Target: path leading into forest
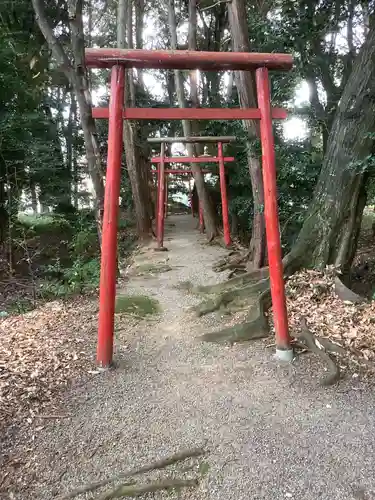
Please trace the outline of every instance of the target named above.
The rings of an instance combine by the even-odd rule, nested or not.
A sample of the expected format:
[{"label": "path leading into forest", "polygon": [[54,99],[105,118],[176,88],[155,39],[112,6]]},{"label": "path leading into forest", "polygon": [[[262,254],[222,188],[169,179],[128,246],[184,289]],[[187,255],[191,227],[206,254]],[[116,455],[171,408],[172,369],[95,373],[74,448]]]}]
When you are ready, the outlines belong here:
[{"label": "path leading into forest", "polygon": [[[118,364],[116,370],[99,374],[86,385],[67,394],[65,411],[72,417],[49,422],[35,440],[36,486],[17,498],[39,500],[51,499],[82,484],[104,478],[185,449],[204,445],[208,452],[201,463],[202,476],[199,487],[174,493],[159,493],[141,498],[212,500],[299,499],[304,500],[375,499],[375,423],[374,396],[370,389],[356,380],[345,381],[335,388],[320,388],[317,382],[316,358],[311,365],[309,355],[290,365],[278,364],[263,342],[227,347],[203,343],[195,339],[198,335],[220,326],[220,319],[213,315],[198,319],[187,309],[200,300],[174,288],[179,282],[189,280],[196,284],[208,284],[226,278],[211,271],[211,264],[226,252],[220,247],[206,245],[188,216],[168,217],[166,243],[169,253],[145,253],[160,262],[166,259],[172,270],[153,276],[133,277],[126,287],[126,293],[145,294],[159,299],[163,311],[160,320],[145,321],[129,333],[125,324],[117,326],[116,357]],[[180,471],[177,477],[196,475],[196,471]],[[165,471],[155,476],[167,477]],[[94,498],[89,495],[78,498]]]}]

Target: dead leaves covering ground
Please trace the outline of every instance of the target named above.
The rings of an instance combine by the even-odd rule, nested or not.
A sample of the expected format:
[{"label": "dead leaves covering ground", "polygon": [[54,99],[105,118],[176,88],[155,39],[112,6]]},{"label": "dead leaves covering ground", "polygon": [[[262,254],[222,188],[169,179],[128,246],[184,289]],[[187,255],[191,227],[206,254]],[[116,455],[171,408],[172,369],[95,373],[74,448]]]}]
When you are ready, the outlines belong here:
[{"label": "dead leaves covering ground", "polygon": [[0,320],[0,431],[12,424],[32,424],[36,418],[53,418],[53,415],[39,415],[48,404],[48,413],[53,413],[54,407],[58,408],[58,396],[69,383],[79,374],[86,374],[95,369],[94,360],[97,318],[97,306],[96,301],[85,299],[78,299],[69,303],[58,301],[49,303],[31,312],[17,316],[13,316]]},{"label": "dead leaves covering ground", "polygon": [[357,366],[366,365],[369,369],[369,362],[375,362],[375,301],[366,302],[362,304],[355,304],[339,299],[334,292],[334,271],[327,268],[324,272],[305,270],[295,274],[288,281],[286,288],[289,321],[292,335],[299,327],[299,323],[302,317],[306,319],[309,329],[319,337],[326,337],[331,341],[342,346],[347,350],[350,363]]}]

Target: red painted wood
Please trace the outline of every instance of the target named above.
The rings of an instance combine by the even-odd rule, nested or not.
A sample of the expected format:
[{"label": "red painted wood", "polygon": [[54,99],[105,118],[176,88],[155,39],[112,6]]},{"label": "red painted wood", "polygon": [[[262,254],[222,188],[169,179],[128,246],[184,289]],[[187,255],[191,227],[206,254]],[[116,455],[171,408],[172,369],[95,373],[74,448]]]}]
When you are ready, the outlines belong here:
[{"label": "red painted wood", "polygon": [[165,180],[165,208],[164,217],[167,218],[168,214],[168,178],[166,175]]},{"label": "red painted wood", "polygon": [[277,200],[276,169],[275,154],[271,112],[270,103],[270,90],[268,72],[267,68],[261,68],[256,70],[256,77],[258,104],[261,111],[260,131],[262,148],[262,166],[265,204],[264,211],[265,218],[271,291],[276,341],[276,347],[282,350],[286,350],[290,349],[290,339],[288,329],[288,322],[283,272],[281,242],[279,227]]},{"label": "red painted wood", "polygon": [[222,205],[222,215],[223,225],[224,241],[226,246],[230,246],[231,244],[230,228],[229,221],[228,203],[226,186],[225,177],[225,169],[223,153],[223,147],[221,142],[219,142],[218,145],[219,169],[220,181],[220,186]]},{"label": "red painted wood", "polygon": [[[233,108],[143,108],[127,108],[123,110],[123,118],[137,120],[179,120],[183,119],[192,120],[229,120],[260,119],[261,112],[258,108],[249,109]],[[104,119],[108,118],[108,108],[100,107],[92,108],[92,114],[95,119]],[[281,108],[272,108],[272,119],[287,119],[287,111]]]},{"label": "red painted wood", "polygon": [[157,226],[157,238],[158,248],[163,248],[164,226],[165,202],[165,177],[164,160],[165,145],[163,142],[161,145],[161,161],[159,165],[158,174],[158,203]]},{"label": "red painted wood", "polygon": [[[193,171],[190,169],[164,169],[164,173],[167,174],[187,174],[191,175]],[[201,169],[202,173],[211,173],[215,174],[215,172],[211,172],[210,170],[205,169]],[[159,169],[155,169],[150,171],[152,172],[150,173],[159,172]]]},{"label": "red painted wood", "polygon": [[[196,157],[190,157],[182,156],[180,157],[166,157],[164,160],[164,164],[171,163],[219,163],[219,158],[217,157],[204,156]],[[151,163],[160,163],[161,161],[160,157],[151,157]],[[223,157],[224,162],[233,162],[235,161],[234,157]]]},{"label": "red painted wood", "polygon": [[99,318],[97,352],[97,361],[100,366],[107,367],[111,364],[113,353],[114,317],[116,288],[117,262],[117,228],[120,188],[121,162],[123,145],[122,130],[122,111],[124,99],[124,90],[125,68],[121,66],[113,66],[111,77],[111,93],[109,113],[108,151],[105,192],[101,254],[100,290],[99,303]]},{"label": "red painted wood", "polygon": [[293,63],[293,57],[288,54],[243,52],[220,52],[200,51],[166,50],[125,49],[111,48],[87,48],[85,51],[85,57],[86,65],[90,67],[111,67],[115,64],[122,64],[127,67],[154,69],[194,69],[219,71],[238,70],[253,70],[260,67],[265,67],[275,70],[291,70]]}]

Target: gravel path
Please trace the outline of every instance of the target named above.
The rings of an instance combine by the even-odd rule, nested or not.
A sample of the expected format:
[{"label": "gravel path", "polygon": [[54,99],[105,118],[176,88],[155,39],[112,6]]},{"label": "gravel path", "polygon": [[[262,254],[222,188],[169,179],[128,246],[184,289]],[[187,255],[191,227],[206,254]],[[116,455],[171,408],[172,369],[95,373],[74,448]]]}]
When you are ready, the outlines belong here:
[{"label": "gravel path", "polygon": [[[319,374],[315,358],[305,356],[292,365],[282,365],[273,360],[271,350],[266,350],[261,342],[229,348],[198,342],[196,336],[218,326],[218,319],[214,315],[196,320],[187,309],[198,300],[175,288],[178,282],[186,280],[203,284],[221,279],[211,269],[211,263],[226,252],[220,248],[203,246],[204,238],[194,229],[190,217],[176,216],[167,220],[177,224],[169,229],[165,244],[170,252],[156,256],[160,260],[167,258],[172,270],[154,277],[136,278],[130,281],[127,291],[158,297],[164,311],[160,321],[144,323],[130,334],[120,327],[117,334],[117,369],[96,375],[90,383],[68,395],[66,411],[73,414],[72,418],[49,423],[35,441],[36,484],[19,499],[47,500],[82,484],[93,481],[203,443],[209,451],[203,463],[204,474],[198,488],[171,494],[159,493],[146,497],[159,499],[234,500],[264,499],[275,500],[290,498],[305,500],[375,499],[375,416],[372,390],[356,380],[343,381],[339,387],[324,389],[317,385]],[[195,476],[196,471],[185,472]]]}]

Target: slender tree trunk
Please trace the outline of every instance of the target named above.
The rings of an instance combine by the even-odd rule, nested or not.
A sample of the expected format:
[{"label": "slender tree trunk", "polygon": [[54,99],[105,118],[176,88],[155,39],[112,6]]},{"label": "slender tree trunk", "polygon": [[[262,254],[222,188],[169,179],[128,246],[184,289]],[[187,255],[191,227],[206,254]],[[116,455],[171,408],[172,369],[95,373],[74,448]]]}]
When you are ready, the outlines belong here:
[{"label": "slender tree trunk", "polygon": [[[123,133],[126,161],[129,178],[131,184],[137,227],[138,236],[142,240],[150,239],[152,232],[151,222],[152,218],[150,196],[148,189],[148,171],[149,166],[142,155],[140,149],[137,145],[140,141],[140,125],[136,122],[124,121],[123,126]],[[133,43],[132,30],[132,4],[131,0],[119,0],[118,5],[117,30],[117,46],[120,48],[132,47]],[[127,93],[129,98],[125,103],[125,105],[135,106],[134,71],[127,71]],[[142,34],[137,33],[136,38],[139,44]],[[144,14],[138,11],[138,18]],[[138,27],[143,25],[138,21]]]},{"label": "slender tree trunk", "polygon": [[35,182],[32,179],[30,182],[30,190],[32,209],[34,214],[37,214],[38,212],[38,202],[36,188]]},{"label": "slender tree trunk", "polygon": [[323,267],[329,264],[335,264],[344,270],[350,266],[356,250],[360,223],[366,198],[366,160],[372,152],[375,144],[374,136],[375,126],[374,118],[375,106],[375,27],[371,27],[365,42],[353,65],[353,69],[341,97],[329,137],[327,150],[310,208],[296,243],[285,260],[292,269],[301,266],[314,266]]},{"label": "slender tree trunk", "polygon": [[[264,207],[264,198],[261,166],[259,158],[253,150],[253,142],[259,135],[257,124],[253,121],[244,119],[243,123],[248,135],[247,155],[252,187],[253,201],[253,209],[254,213],[253,218],[252,235],[250,245],[250,255],[248,265],[249,268],[258,268],[264,266],[265,254],[265,224],[263,211]],[[251,50],[247,25],[247,16],[245,0],[232,0],[228,5],[228,17],[230,29],[232,37],[232,50],[240,52],[250,52]],[[256,88],[253,75],[249,72],[235,71],[235,80],[240,102],[241,108],[257,107],[255,88]]]},{"label": "slender tree trunk", "polygon": [[77,104],[76,97],[73,91],[71,93],[71,102],[72,124],[72,162],[71,166],[72,170],[71,177],[72,175],[72,192],[73,204],[75,208],[78,208],[79,177],[78,166],[78,141],[77,118]]},{"label": "slender tree trunk", "polygon": [[72,92],[71,94],[71,99],[70,103],[68,121],[66,129],[65,139],[66,145],[66,168],[69,173],[70,186],[69,187],[69,197],[70,201],[74,203],[74,197],[75,183],[73,167],[74,136],[74,107],[75,99],[72,100]]},{"label": "slender tree trunk", "polygon": [[[136,25],[135,26],[136,48],[141,50],[143,47],[143,40],[144,24],[144,20],[145,0],[135,0],[135,21]],[[137,69],[138,81],[140,87],[144,89],[143,73],[143,69]]]},{"label": "slender tree trunk", "polygon": [[[210,203],[209,197],[205,186],[204,177],[198,164],[193,163],[191,166],[198,195],[203,207],[207,237],[211,242],[217,235],[217,230],[214,212]],[[177,29],[175,11],[174,0],[168,0],[168,15],[171,40],[171,49],[177,50]],[[181,108],[186,108],[186,101],[183,86],[182,76],[180,71],[174,70],[175,80],[175,84],[178,102]],[[190,121],[182,120],[183,131],[185,136],[192,136],[192,126]],[[190,12],[189,17],[192,21],[193,15],[196,23],[196,5],[195,0],[193,0],[193,4],[189,6]],[[187,143],[188,156],[194,156],[194,145]],[[189,22],[189,41],[191,45],[196,43],[193,39],[192,30]],[[193,95],[197,95],[193,90]],[[195,29],[193,25],[193,30]]]},{"label": "slender tree trunk", "polygon": [[77,97],[77,101],[80,114],[86,152],[90,176],[92,180],[95,193],[94,202],[96,208],[99,238],[101,243],[101,224],[104,207],[104,189],[101,159],[95,121],[92,116],[92,100],[87,69],[85,63],[83,21],[83,0],[70,0],[70,7],[69,11],[70,17],[71,38],[74,57],[74,77],[72,83]]},{"label": "slender tree trunk", "polygon": [[98,145],[95,121],[92,117],[92,102],[84,56],[83,17],[82,19],[83,0],[69,0],[68,5],[71,36],[71,46],[74,63],[69,57],[55,35],[52,25],[45,12],[43,0],[32,0],[36,20],[44,36],[49,47],[58,63],[62,68],[76,95],[80,114],[85,146],[88,167],[94,190],[94,205],[96,210],[99,240],[101,243],[101,220],[104,204],[104,190],[100,152]]}]

